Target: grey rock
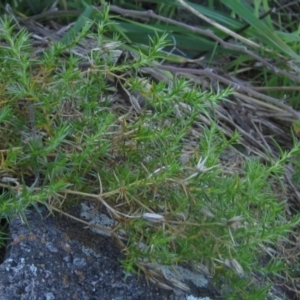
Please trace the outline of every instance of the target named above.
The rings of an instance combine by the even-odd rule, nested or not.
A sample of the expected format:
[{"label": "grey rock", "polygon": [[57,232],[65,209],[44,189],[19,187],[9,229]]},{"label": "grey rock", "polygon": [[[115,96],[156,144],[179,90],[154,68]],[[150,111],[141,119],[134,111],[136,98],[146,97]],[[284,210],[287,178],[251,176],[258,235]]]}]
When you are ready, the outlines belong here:
[{"label": "grey rock", "polygon": [[210,296],[210,299],[218,299],[215,292],[207,287],[203,288],[192,288],[190,293],[178,292],[162,290],[151,284],[148,284],[142,276],[138,277],[134,275],[128,276],[125,281],[125,276],[119,260],[124,258],[110,237],[96,234],[85,228],[82,224],[58,215],[54,217],[42,206],[39,213],[32,208],[26,212],[26,223],[19,217],[14,218],[10,225],[10,240],[4,261],[0,266],[0,300],[54,300],[64,299],[109,300],[113,299],[132,300],[150,300],[155,299],[186,300],[188,296],[194,299],[201,299],[200,297]]}]

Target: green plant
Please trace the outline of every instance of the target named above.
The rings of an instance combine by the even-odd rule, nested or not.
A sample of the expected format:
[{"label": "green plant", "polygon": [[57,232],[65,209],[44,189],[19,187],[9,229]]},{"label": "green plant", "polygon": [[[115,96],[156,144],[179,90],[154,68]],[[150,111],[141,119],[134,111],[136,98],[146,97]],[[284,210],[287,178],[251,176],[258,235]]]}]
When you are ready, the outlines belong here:
[{"label": "green plant", "polygon": [[[264,265],[259,262],[269,253],[268,248],[274,248],[287,240],[286,236],[299,221],[299,217],[289,218],[285,215],[284,204],[275,193],[274,186],[282,192],[280,176],[284,173],[284,166],[292,157],[299,154],[300,146],[296,140],[290,150],[282,151],[278,145],[279,156],[260,154],[269,160],[263,164],[257,156],[241,155],[233,150],[240,143],[241,135],[234,131],[224,131],[214,120],[221,101],[230,102],[229,97],[235,92],[234,87],[212,89],[208,92],[201,88],[201,83],[188,74],[174,75],[175,66],[162,66],[162,61],[183,62],[183,58],[166,51],[172,41],[163,26],[154,33],[147,45],[129,45],[122,42],[124,38],[130,39],[128,32],[119,30],[119,37],[110,33],[121,24],[113,22],[108,6],[99,11],[87,6],[72,31],[42,51],[31,46],[31,38],[25,30],[19,30],[5,17],[1,22],[0,37],[3,42],[0,46],[0,63],[2,75],[0,82],[1,161],[0,178],[4,192],[0,197],[0,216],[9,220],[14,214],[22,214],[28,206],[43,203],[51,210],[64,210],[63,204],[76,200],[88,199],[104,205],[116,222],[113,234],[123,248],[127,258],[122,263],[127,272],[142,270],[153,280],[159,283],[159,269],[161,265],[171,265],[189,262],[206,265],[225,292],[230,285],[229,298],[239,295],[246,299],[265,299],[271,283],[270,275],[279,277],[287,268],[274,256]],[[87,40],[95,42],[92,50],[78,54]],[[122,95],[128,102],[120,104],[115,92]],[[98,23],[85,19],[93,13]],[[242,157],[242,162],[238,168],[231,167]],[[126,58],[120,60],[120,54],[129,52]],[[232,157],[228,165],[222,163]],[[156,271],[150,269],[155,264]],[[145,103],[138,101],[142,97]]]}]

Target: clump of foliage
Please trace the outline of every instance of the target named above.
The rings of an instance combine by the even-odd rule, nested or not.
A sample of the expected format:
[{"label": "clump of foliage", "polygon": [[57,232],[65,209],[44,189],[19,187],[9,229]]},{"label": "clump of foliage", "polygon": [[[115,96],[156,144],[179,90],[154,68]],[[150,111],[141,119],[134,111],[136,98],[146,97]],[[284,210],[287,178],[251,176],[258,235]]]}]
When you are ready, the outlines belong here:
[{"label": "clump of foliage", "polygon": [[[64,205],[75,200],[89,200],[101,204],[116,222],[111,231],[126,255],[123,265],[128,272],[143,270],[151,281],[159,283],[162,273],[160,267],[188,262],[206,267],[230,298],[264,299],[270,290],[271,276],[280,278],[287,268],[283,259],[273,256],[277,245],[288,241],[287,236],[298,222],[299,217],[287,217],[284,202],[277,196],[285,192],[282,178],[286,165],[294,155],[299,155],[300,145],[296,140],[290,149],[284,151],[274,142],[268,155],[264,151],[271,138],[251,155],[242,141],[242,130],[222,130],[214,118],[220,116],[220,102],[230,103],[232,98],[241,87],[219,87],[206,91],[201,82],[183,73],[174,75],[175,66],[163,67],[162,61],[187,62],[169,51],[172,39],[164,33],[165,27],[153,34],[148,45],[126,45],[123,39],[131,40],[129,25],[122,25],[127,31],[118,30],[119,35],[111,35],[112,29],[118,29],[121,21],[114,22],[108,6],[104,6],[100,12],[87,5],[75,24],[73,29],[45,48],[33,46],[32,38],[26,30],[19,28],[6,18],[1,19],[0,39],[1,91],[0,111],[1,133],[1,158],[0,179],[3,192],[0,196],[0,217],[9,219],[16,214],[22,214],[29,205],[45,204],[52,210],[64,210]],[[172,281],[176,287],[187,288],[183,283]],[[87,21],[86,16],[96,18],[97,22]],[[252,53],[245,53],[244,59],[253,57]],[[82,48],[89,43],[93,45],[92,49]],[[207,70],[202,75],[207,76],[214,73]],[[242,145],[242,154],[235,150]]]}]

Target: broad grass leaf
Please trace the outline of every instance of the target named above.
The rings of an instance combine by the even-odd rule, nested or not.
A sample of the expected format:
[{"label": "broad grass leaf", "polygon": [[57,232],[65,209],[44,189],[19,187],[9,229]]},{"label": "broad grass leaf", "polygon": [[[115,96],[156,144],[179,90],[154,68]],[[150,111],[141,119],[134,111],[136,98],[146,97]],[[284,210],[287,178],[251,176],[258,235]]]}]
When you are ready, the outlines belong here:
[{"label": "broad grass leaf", "polygon": [[244,1],[242,2],[234,0],[222,0],[222,3],[232,10],[235,13],[242,18],[256,30],[252,33],[259,38],[260,42],[265,44],[269,47],[282,53],[288,55],[291,59],[299,60],[300,58],[269,26],[264,22],[260,20],[255,16],[252,8]]}]

